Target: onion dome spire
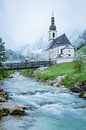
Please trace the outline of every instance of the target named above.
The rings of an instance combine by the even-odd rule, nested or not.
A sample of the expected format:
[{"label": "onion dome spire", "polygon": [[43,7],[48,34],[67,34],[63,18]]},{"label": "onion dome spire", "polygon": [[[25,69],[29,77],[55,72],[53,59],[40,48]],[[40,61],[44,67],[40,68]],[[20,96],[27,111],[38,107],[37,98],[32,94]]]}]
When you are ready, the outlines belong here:
[{"label": "onion dome spire", "polygon": [[52,11],[51,23],[49,30],[56,30],[55,21],[54,15]]}]

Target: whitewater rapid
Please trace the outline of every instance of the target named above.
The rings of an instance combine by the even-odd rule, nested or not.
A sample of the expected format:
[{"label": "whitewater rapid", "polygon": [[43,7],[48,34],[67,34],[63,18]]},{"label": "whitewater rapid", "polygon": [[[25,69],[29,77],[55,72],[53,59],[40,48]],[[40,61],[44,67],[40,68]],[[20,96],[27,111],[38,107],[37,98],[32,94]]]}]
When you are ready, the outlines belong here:
[{"label": "whitewater rapid", "polygon": [[82,108],[82,106],[86,106],[86,100],[79,98],[78,94],[70,93],[65,89],[57,88],[39,82],[33,79],[25,77],[19,74],[19,72],[15,72],[13,75],[13,78],[7,79],[3,81],[3,86],[4,88],[9,94],[12,99],[8,102],[26,105],[31,105],[35,109],[27,110],[28,115],[23,117],[15,116],[8,116],[3,118],[0,122],[0,130],[77,130],[75,129],[82,130],[86,130],[86,107]]}]

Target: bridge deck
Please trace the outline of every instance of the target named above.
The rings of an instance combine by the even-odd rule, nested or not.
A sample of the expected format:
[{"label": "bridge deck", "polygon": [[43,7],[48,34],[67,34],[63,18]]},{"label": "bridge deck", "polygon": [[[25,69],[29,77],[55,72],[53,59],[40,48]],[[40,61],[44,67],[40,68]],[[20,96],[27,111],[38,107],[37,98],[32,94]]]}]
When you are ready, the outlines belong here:
[{"label": "bridge deck", "polygon": [[2,69],[6,70],[10,70],[21,69],[28,69],[41,67],[45,67],[53,65],[55,63],[52,61],[36,61],[32,62],[24,62],[10,63],[5,63],[4,62],[3,67],[0,68],[2,71]]}]

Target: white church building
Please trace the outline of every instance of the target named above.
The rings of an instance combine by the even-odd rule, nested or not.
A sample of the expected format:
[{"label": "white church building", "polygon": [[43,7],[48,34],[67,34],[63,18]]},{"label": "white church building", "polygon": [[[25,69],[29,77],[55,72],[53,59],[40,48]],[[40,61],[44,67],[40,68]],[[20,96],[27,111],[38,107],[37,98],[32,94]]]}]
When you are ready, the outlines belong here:
[{"label": "white church building", "polygon": [[69,62],[73,60],[74,54],[74,48],[67,37],[66,34],[62,34],[61,36],[57,37],[57,30],[55,24],[55,19],[53,15],[52,14],[51,20],[51,24],[49,28],[49,46],[46,48],[45,53],[45,59],[48,60],[53,60],[57,61],[57,63],[65,62]]}]

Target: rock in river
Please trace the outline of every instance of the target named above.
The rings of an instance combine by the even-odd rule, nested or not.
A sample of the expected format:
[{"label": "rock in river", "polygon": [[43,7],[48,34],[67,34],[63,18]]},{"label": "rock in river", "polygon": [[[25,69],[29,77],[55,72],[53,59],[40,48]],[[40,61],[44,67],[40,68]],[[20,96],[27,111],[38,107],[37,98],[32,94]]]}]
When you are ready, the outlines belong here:
[{"label": "rock in river", "polygon": [[80,93],[79,97],[84,98],[86,99],[86,92],[84,91],[80,92]]},{"label": "rock in river", "polygon": [[16,109],[9,114],[14,115],[20,115],[18,116],[26,115],[26,112],[24,110]]},{"label": "rock in river", "polygon": [[5,98],[0,96],[0,102],[5,102],[6,101]]},{"label": "rock in river", "polygon": [[70,88],[71,91],[76,93],[80,93],[82,90],[82,88],[80,88],[80,83],[76,83],[73,85],[74,86]]},{"label": "rock in river", "polygon": [[6,103],[1,103],[0,106],[0,117],[2,117],[8,115],[8,114],[13,115],[18,115],[20,116],[23,115],[21,116],[26,115],[25,109],[27,109],[27,106],[19,105]]}]

